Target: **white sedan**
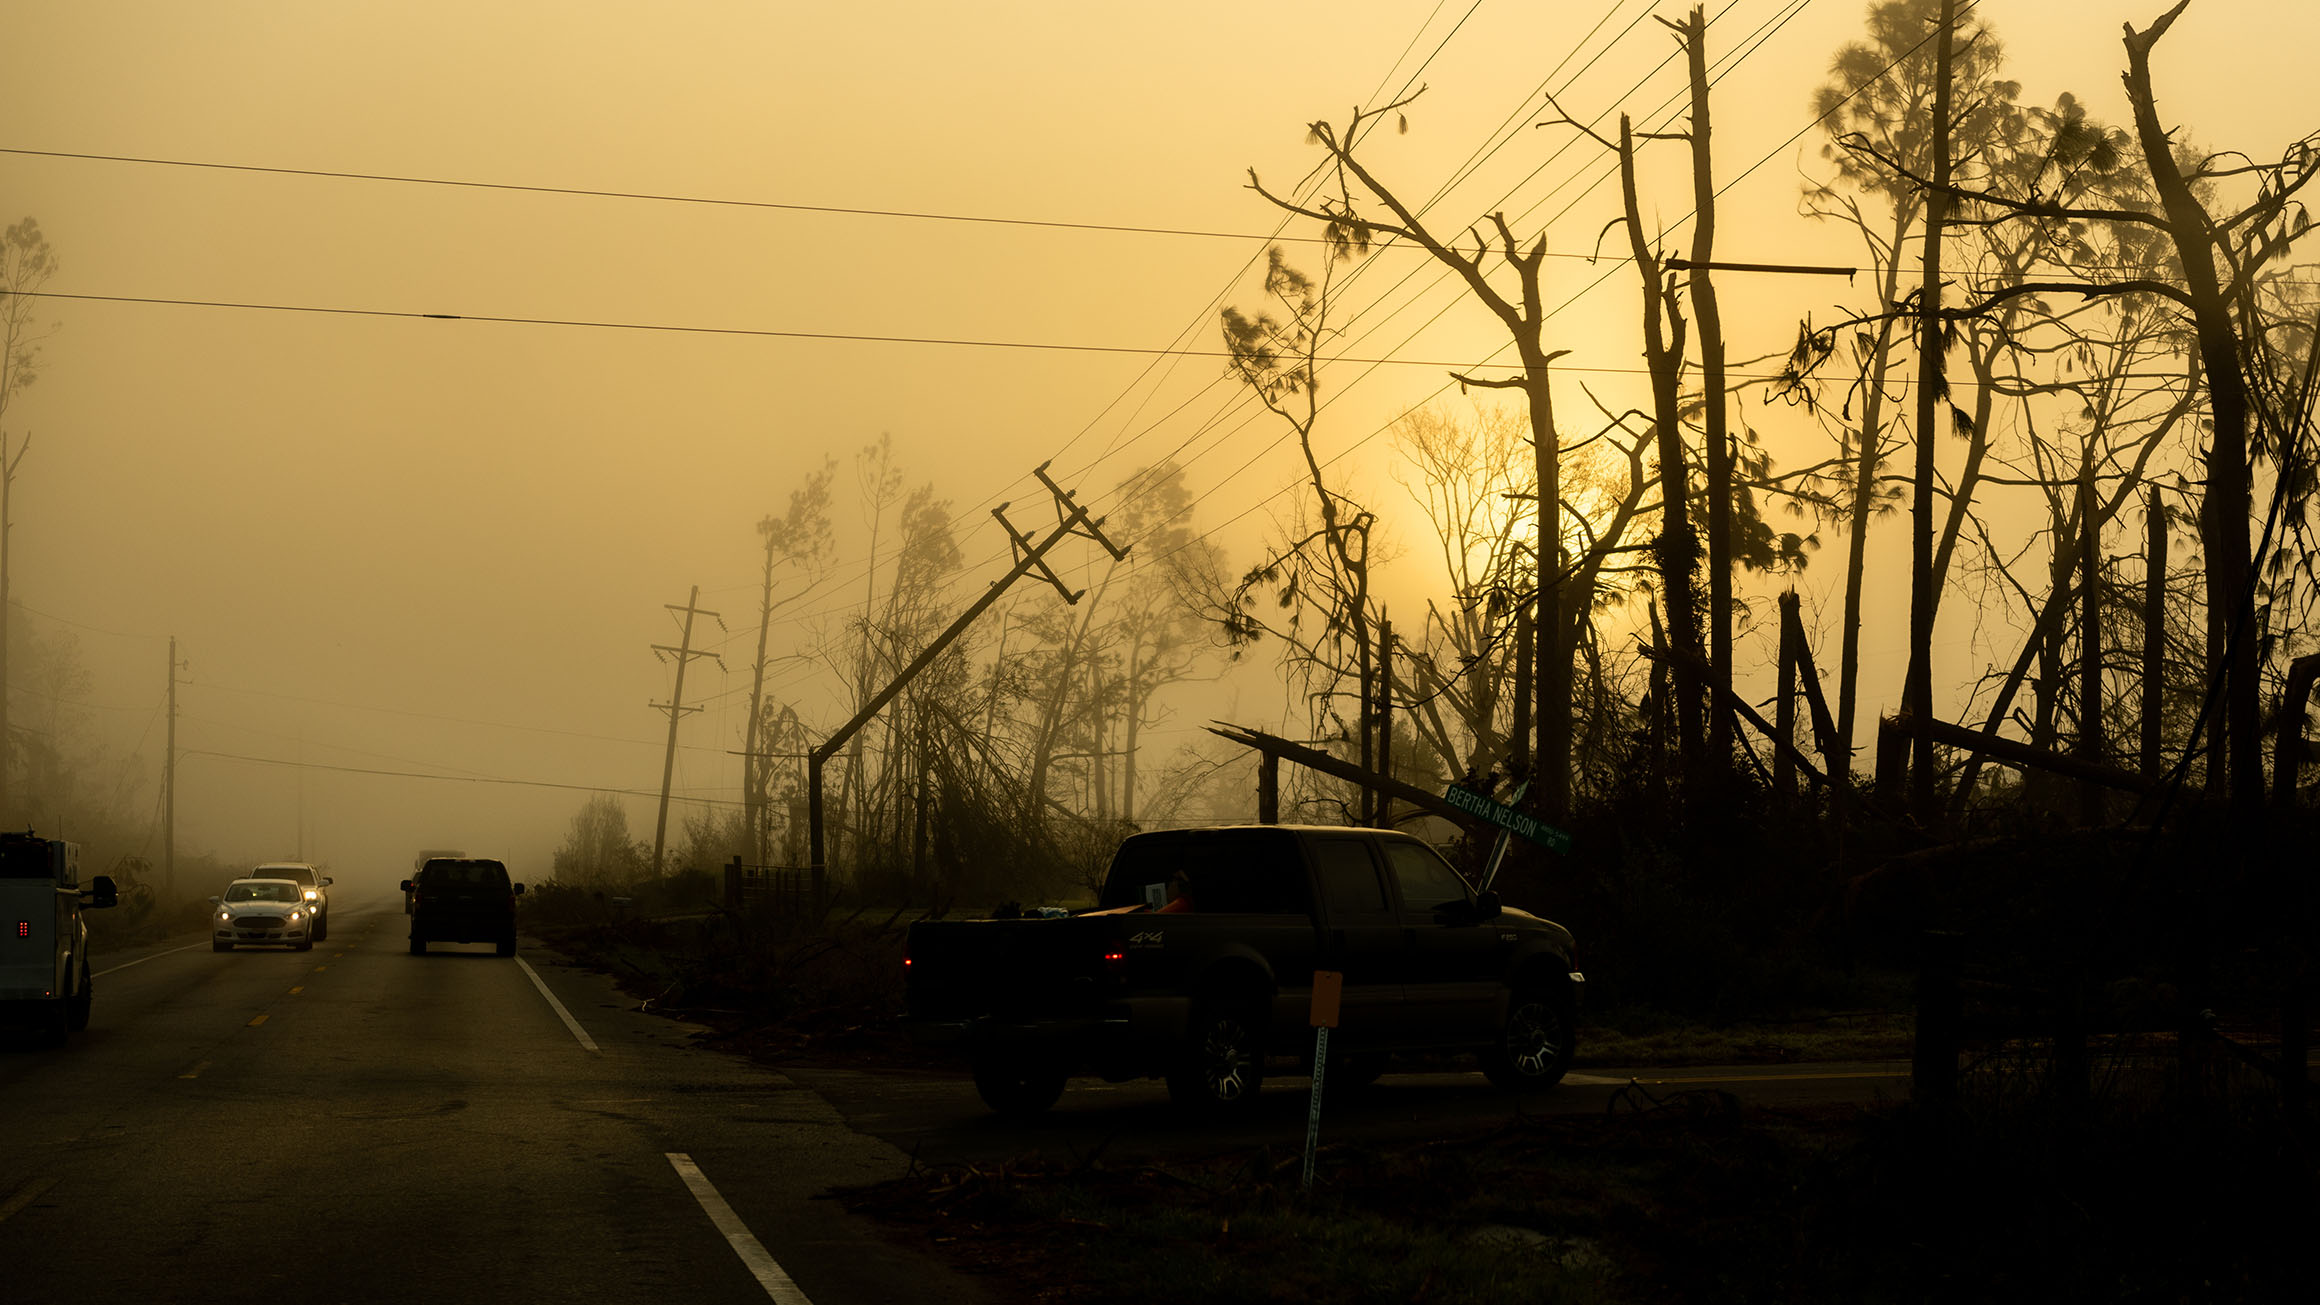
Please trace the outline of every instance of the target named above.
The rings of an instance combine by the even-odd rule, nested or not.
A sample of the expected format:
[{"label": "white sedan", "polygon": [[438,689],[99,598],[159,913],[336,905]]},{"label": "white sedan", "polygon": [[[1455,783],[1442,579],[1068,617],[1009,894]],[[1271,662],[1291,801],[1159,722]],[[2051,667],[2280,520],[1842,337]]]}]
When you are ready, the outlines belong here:
[{"label": "white sedan", "polygon": [[289,879],[246,878],[233,881],[223,895],[209,899],[217,908],[213,920],[213,952],[229,952],[237,945],[287,945],[302,952],[312,949],[313,911],[304,898],[304,885]]}]

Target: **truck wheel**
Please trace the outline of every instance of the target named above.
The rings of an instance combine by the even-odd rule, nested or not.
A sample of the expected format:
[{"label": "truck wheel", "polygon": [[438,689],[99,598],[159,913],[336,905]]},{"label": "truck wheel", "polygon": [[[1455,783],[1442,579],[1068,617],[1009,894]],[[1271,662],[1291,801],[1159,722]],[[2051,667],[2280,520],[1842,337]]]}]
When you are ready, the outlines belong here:
[{"label": "truck wheel", "polygon": [[409,938],[409,951],[412,956],[424,955],[426,951],[426,939],[414,932]]},{"label": "truck wheel", "polygon": [[1573,1058],[1573,1028],[1568,1006],[1544,987],[1524,987],[1512,994],[1499,1041],[1484,1049],[1481,1059],[1484,1073],[1497,1087],[1512,1091],[1533,1091],[1547,1088],[1564,1079]]},{"label": "truck wheel", "polygon": [[314,940],[310,938],[294,945],[294,950],[301,952],[310,952],[314,944]]},{"label": "truck wheel", "polygon": [[994,1112],[1009,1117],[1025,1118],[1043,1113],[1059,1099],[1067,1077],[1063,1070],[1053,1066],[995,1055],[976,1058],[973,1069],[973,1076],[979,1095]]},{"label": "truck wheel", "polygon": [[328,935],[327,917],[318,917],[312,932],[312,941],[317,942],[327,941]]},{"label": "truck wheel", "polygon": [[82,966],[78,992],[67,1002],[67,1022],[70,1031],[83,1031],[89,1026],[93,1003],[93,993],[90,974],[85,961]]},{"label": "truck wheel", "polygon": [[1202,1110],[1244,1110],[1254,1104],[1263,1073],[1263,1048],[1260,1019],[1247,1006],[1217,1002],[1196,1008],[1183,1046],[1166,1080],[1171,1099],[1180,1105]]},{"label": "truck wheel", "polygon": [[66,1001],[55,1001],[46,1004],[51,1008],[38,1028],[39,1040],[42,1044],[51,1047],[62,1047],[66,1045],[71,1025]]},{"label": "truck wheel", "polygon": [[499,938],[496,945],[497,955],[501,957],[513,957],[517,950],[517,940],[513,933]]}]

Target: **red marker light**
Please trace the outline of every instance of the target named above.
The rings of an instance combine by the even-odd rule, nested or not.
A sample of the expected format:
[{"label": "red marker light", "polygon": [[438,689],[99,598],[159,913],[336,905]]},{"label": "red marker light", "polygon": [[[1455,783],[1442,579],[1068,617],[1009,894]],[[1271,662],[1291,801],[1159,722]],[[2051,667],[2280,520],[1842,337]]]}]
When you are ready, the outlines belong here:
[{"label": "red marker light", "polygon": [[1127,956],[1125,950],[1116,948],[1105,953],[1103,960],[1107,976],[1117,979],[1125,977]]},{"label": "red marker light", "polygon": [[17,927],[17,932],[16,936],[21,939],[29,938],[30,934],[30,924],[29,920],[19,920]]}]

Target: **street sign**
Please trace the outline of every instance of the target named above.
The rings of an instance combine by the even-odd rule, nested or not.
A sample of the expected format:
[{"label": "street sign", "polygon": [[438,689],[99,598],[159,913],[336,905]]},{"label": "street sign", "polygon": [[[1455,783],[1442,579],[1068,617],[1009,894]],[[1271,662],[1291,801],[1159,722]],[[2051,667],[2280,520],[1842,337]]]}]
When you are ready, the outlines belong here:
[{"label": "street sign", "polygon": [[1459,809],[1558,853],[1568,853],[1572,842],[1568,834],[1483,795],[1454,784],[1445,790],[1444,799]]},{"label": "street sign", "polygon": [[1310,1025],[1317,1028],[1332,1028],[1338,1025],[1342,994],[1343,976],[1342,971],[1327,971],[1317,970],[1314,974],[1309,1016]]}]

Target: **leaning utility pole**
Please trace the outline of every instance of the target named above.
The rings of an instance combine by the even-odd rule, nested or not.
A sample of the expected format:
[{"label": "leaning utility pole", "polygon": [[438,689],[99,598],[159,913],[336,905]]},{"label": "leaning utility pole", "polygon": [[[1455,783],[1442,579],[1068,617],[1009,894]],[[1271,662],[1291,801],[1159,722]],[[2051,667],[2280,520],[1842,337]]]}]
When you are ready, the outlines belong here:
[{"label": "leaning utility pole", "polygon": [[682,695],[686,668],[694,657],[707,657],[722,663],[715,652],[692,649],[691,640],[695,615],[706,615],[723,622],[719,614],[697,608],[698,588],[695,584],[684,607],[665,605],[669,610],[683,612],[683,633],[680,646],[672,648],[662,645],[653,645],[656,655],[674,656],[677,669],[671,700],[668,704],[651,703],[654,708],[667,711],[670,719],[654,844],[653,871],[657,877],[661,872],[679,721],[684,714],[702,709],[682,706]]},{"label": "leaning utility pole", "polygon": [[810,873],[817,902],[825,892],[827,868],[824,858],[823,769],[826,762],[1006,591],[1018,579],[1036,569],[1068,603],[1075,604],[1085,591],[1070,591],[1043,558],[1061,540],[1075,534],[1098,543],[1119,561],[1127,555],[1101,532],[1102,519],[1090,520],[1085,507],[1076,503],[1073,494],[1060,488],[1046,473],[1048,463],[1041,463],[1034,473],[1054,497],[1060,524],[1037,545],[1010,524],[1004,514],[1009,503],[998,504],[991,512],[1009,534],[1017,560],[1010,572],[996,581],[882,690],[808,754]]}]

